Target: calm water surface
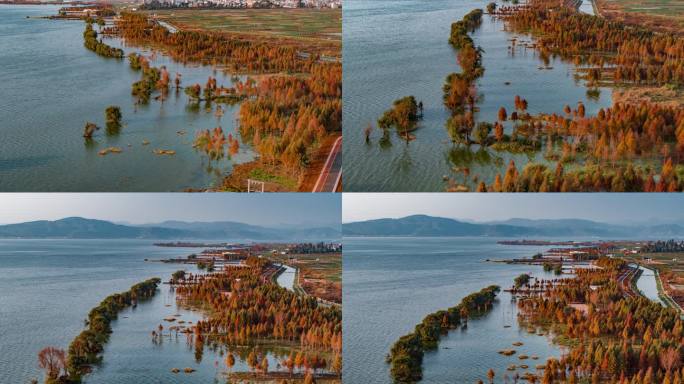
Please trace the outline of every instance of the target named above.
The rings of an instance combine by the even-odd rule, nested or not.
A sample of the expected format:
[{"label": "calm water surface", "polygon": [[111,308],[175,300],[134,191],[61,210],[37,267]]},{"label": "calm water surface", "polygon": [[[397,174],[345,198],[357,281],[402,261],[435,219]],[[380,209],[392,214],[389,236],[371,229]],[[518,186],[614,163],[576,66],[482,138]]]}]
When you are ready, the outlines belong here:
[{"label": "calm water surface", "polygon": [[[223,105],[225,112],[220,121],[202,106],[197,112],[187,108],[187,96],[181,91],[177,97],[173,89],[164,104],[151,100],[149,105],[135,107],[130,84],[140,79],[140,73],[129,68],[128,61],[101,57],[83,47],[84,22],[28,18],[55,14],[59,6],[28,6],[0,5],[0,82],[3,86],[0,96],[0,191],[176,191],[188,188],[200,188],[214,185],[232,169],[232,164],[252,160],[255,156],[247,145],[241,145],[241,151],[232,160],[210,161],[192,148],[192,141],[197,131],[221,126],[226,134],[231,133],[237,137],[235,120],[237,108]],[[167,65],[172,81],[177,71],[182,74],[182,85],[205,84],[210,75],[217,77],[219,85],[231,86],[231,79],[220,71],[216,73],[209,67],[185,66],[159,54],[150,61],[155,66]],[[104,109],[110,105],[119,105],[122,110],[124,126],[118,135],[107,135],[104,128]],[[102,127],[96,134],[91,144],[85,143],[82,133],[86,121],[91,121]],[[128,53],[134,51],[149,55],[149,51],[127,46],[119,39],[105,39],[107,44],[124,49]],[[112,146],[122,147],[124,153],[99,156],[97,151]],[[158,156],[153,153],[154,148],[176,150],[176,156]],[[146,139],[150,145],[141,145]]]},{"label": "calm water surface", "polygon": [[[155,247],[152,240],[0,240],[0,308],[0,383],[27,383],[32,379],[43,379],[37,363],[37,352],[45,346],[67,347],[71,340],[83,330],[83,322],[89,311],[108,295],[129,289],[133,284],[152,277],[159,277],[167,281],[172,272],[182,268],[178,265],[144,261],[145,258],[154,259],[185,256],[200,249]],[[151,332],[161,323],[167,329],[172,323],[164,322],[164,318],[179,314],[178,320],[195,322],[202,317],[201,313],[177,307],[174,293],[163,283],[154,298],[122,312],[117,320],[112,323],[113,333],[105,348],[104,360],[85,381],[92,383],[198,383],[225,382],[226,367],[220,350],[213,351],[205,346],[199,360],[193,344],[188,344],[184,335],[167,336],[159,343],[152,343]],[[248,347],[233,348],[237,361],[233,371],[247,371],[249,367],[239,358],[249,351]],[[290,352],[287,348],[268,349],[271,370],[276,368],[275,356]],[[192,367],[198,371],[191,374],[173,374],[170,369]],[[194,272],[194,266],[185,266],[187,271]]]},{"label": "calm water surface", "polygon": [[292,291],[294,290],[294,285],[296,274],[296,269],[290,266],[284,265],[285,269],[277,278],[277,283],[281,286],[286,288]]},{"label": "calm water surface", "polygon": [[[551,277],[539,267],[486,262],[484,260],[530,256],[549,247],[497,245],[495,238],[345,238],[344,293],[344,381],[352,383],[390,383],[389,366],[384,360],[392,344],[401,336],[408,333],[429,313],[458,304],[463,297],[492,284],[509,287],[515,277],[522,273]],[[501,292],[492,311],[480,319],[470,321],[467,330],[452,331],[442,339],[438,350],[426,353],[423,365],[424,383],[473,383],[479,379],[486,380],[487,369],[494,368],[498,379],[511,372],[505,370],[509,364],[521,364],[517,358],[498,355],[497,350],[512,348],[512,342],[522,341],[525,345],[515,348],[519,353],[540,356],[539,361],[529,360],[524,363],[532,367],[550,357],[560,356],[560,351],[547,337],[528,334],[526,330],[518,327],[515,303],[510,302],[510,294]]]},{"label": "calm water surface", "polygon": [[[442,103],[442,86],[447,74],[460,71],[454,49],[447,43],[451,24],[473,9],[486,7],[486,2],[470,0],[347,0],[343,10],[344,100],[343,113],[345,142],[344,151],[345,191],[443,191],[446,186],[442,176],[455,176],[454,167],[470,166],[471,175],[478,175],[489,183],[497,172],[503,172],[510,159],[514,159],[519,169],[531,159],[524,155],[512,155],[504,152],[480,151],[474,145],[471,151],[454,150],[444,125],[449,115]],[[588,99],[584,85],[576,81],[573,66],[552,58],[549,63],[550,69],[540,70],[541,60],[533,49],[517,49],[514,56],[508,52],[509,40],[517,35],[505,32],[503,23],[484,14],[482,26],[472,35],[476,44],[484,48],[483,61],[486,73],[478,82],[478,92],[484,95],[477,118],[481,121],[494,121],[499,108],[504,105],[511,113],[515,94],[528,99],[530,113],[561,113],[565,103],[574,106],[579,100],[584,103],[589,115],[611,104],[610,90],[602,89],[598,99]],[[392,147],[382,148],[377,144],[381,134],[376,128],[372,136],[372,145],[365,145],[363,130],[370,122],[376,127],[376,121],[394,100],[412,94],[425,103],[425,116],[415,134],[417,138],[408,145],[393,134]]]},{"label": "calm water surface", "polygon": [[653,301],[660,303],[665,306],[667,305],[662,301],[658,292],[656,277],[654,270],[640,266],[638,267],[642,272],[639,278],[636,283],[638,290],[645,296]]}]

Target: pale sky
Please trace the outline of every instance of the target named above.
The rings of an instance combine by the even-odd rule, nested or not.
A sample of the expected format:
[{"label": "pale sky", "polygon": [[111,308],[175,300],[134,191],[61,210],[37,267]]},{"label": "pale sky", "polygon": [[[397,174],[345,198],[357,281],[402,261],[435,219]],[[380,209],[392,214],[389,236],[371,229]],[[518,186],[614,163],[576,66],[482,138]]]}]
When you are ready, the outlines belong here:
[{"label": "pale sky", "polygon": [[421,214],[480,222],[504,220],[511,218],[547,219],[575,218],[610,223],[652,223],[680,221],[684,224],[684,194],[670,193],[635,193],[631,194],[611,193],[574,193],[560,194],[550,193],[512,194],[490,193],[400,193],[386,194],[364,193],[345,193],[343,197],[343,223],[381,218],[398,218],[416,214]]},{"label": "pale sky", "polygon": [[74,216],[135,224],[154,223],[167,220],[194,221],[233,221],[256,225],[273,226],[284,224],[307,225],[339,225],[341,210],[341,194],[321,193],[272,193],[258,194],[236,193],[64,193],[0,193],[0,224],[4,224],[40,220],[53,220]]}]

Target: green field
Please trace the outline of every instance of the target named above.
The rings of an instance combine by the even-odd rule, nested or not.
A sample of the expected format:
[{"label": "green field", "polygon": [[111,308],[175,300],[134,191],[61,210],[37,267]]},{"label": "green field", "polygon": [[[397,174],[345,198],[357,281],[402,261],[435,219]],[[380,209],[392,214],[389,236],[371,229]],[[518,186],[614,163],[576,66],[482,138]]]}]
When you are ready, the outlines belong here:
[{"label": "green field", "polygon": [[632,12],[659,15],[669,17],[680,17],[684,16],[684,2],[677,0],[608,0],[609,3],[615,3],[623,8],[626,12]]},{"label": "green field", "polygon": [[198,29],[211,31],[235,33],[248,35],[269,36],[282,38],[311,40],[325,42],[341,42],[342,18],[341,9],[230,9],[208,10],[175,10],[156,10],[149,13],[179,29],[188,30],[194,30]]},{"label": "green field", "polygon": [[289,265],[298,269],[298,281],[301,286],[308,294],[334,302],[341,303],[342,299],[342,255],[339,253],[324,253],[320,254],[289,254],[285,255],[275,254],[267,256],[269,259]]},{"label": "green field", "polygon": [[678,0],[599,0],[598,2],[601,13],[612,14],[627,22],[645,25],[651,25],[659,29],[677,32],[684,32],[684,1]]},{"label": "green field", "polygon": [[[338,253],[325,253],[321,254],[306,254],[268,255],[269,258],[275,261],[295,266],[301,269],[305,277],[322,279],[337,283],[341,282],[342,274],[342,256]],[[294,263],[292,259],[297,259]]]}]

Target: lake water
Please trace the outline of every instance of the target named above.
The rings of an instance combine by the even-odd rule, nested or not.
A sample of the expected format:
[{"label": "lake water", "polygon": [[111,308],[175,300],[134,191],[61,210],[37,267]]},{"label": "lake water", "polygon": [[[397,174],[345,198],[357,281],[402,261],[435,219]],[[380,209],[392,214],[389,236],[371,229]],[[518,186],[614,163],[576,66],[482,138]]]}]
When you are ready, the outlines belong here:
[{"label": "lake water", "polygon": [[642,272],[639,278],[636,283],[638,290],[645,296],[653,301],[660,303],[665,306],[667,305],[662,301],[658,292],[656,277],[654,270],[640,266],[638,267]]},{"label": "lake water", "polygon": [[[510,287],[514,278],[522,273],[529,273],[538,277],[554,277],[542,271],[542,267],[487,262],[484,260],[531,256],[550,247],[532,246],[508,246],[496,244],[496,238],[344,238],[344,316],[343,320],[344,362],[343,381],[353,383],[392,383],[385,358],[392,344],[401,336],[410,332],[427,314],[458,304],[463,297],[492,284],[497,284],[504,288]],[[527,334],[527,328],[519,329],[516,317],[517,310],[508,293],[501,292],[493,309],[482,318],[470,321],[467,330],[456,330],[443,337],[438,350],[426,352],[423,364],[424,383],[473,383],[480,379],[486,382],[487,369],[494,368],[498,382],[506,374],[512,377],[512,372],[506,370],[509,364],[528,364],[533,372],[536,364],[543,364],[546,358],[560,355],[560,351],[547,337]],[[506,357],[497,353],[501,349],[515,348],[519,354],[538,355],[540,360],[519,361],[516,356]],[[520,347],[513,347],[512,343],[518,341],[525,343]]]},{"label": "lake water", "polygon": [[580,12],[591,15],[595,15],[593,1],[587,0],[583,0],[585,1],[582,1],[578,9]]},{"label": "lake water", "polygon": [[[448,73],[460,72],[455,51],[448,43],[451,24],[475,8],[484,8],[487,3],[473,0],[346,0],[343,11],[344,103],[343,107],[345,191],[443,191],[446,186],[442,176],[454,176],[453,167],[469,166],[471,173],[490,183],[497,172],[503,173],[510,159],[514,159],[519,169],[530,160],[526,155],[513,155],[503,152],[477,151],[477,146],[472,146],[472,152],[454,149],[444,125],[449,115],[442,102],[442,86]],[[588,99],[584,84],[576,82],[574,66],[552,58],[548,65],[554,69],[540,70],[541,60],[533,49],[518,49],[513,57],[508,50],[509,40],[516,35],[503,31],[504,24],[484,14],[482,26],[472,35],[476,44],[484,48],[483,61],[485,74],[477,83],[479,93],[484,95],[477,118],[481,121],[495,121],[499,107],[504,106],[511,112],[515,95],[528,99],[530,113],[562,113],[563,105],[575,106],[578,101],[583,101],[588,114],[594,114],[601,108],[611,106],[611,91],[603,88],[598,99]],[[381,148],[378,144],[381,133],[377,128],[377,120],[393,101],[411,94],[425,104],[424,117],[415,133],[416,139],[407,145],[394,133],[391,147]],[[370,122],[376,127],[370,145],[365,144],[363,130]]]},{"label": "lake water", "polygon": [[279,285],[292,291],[294,291],[294,285],[296,274],[296,269],[287,265],[283,265],[285,269],[277,278],[277,282]]},{"label": "lake water", "polygon": [[[87,313],[109,294],[128,290],[133,284],[152,277],[168,280],[171,273],[179,269],[195,272],[195,267],[144,261],[145,258],[154,259],[185,256],[201,249],[155,247],[152,240],[0,240],[0,315],[0,382],[23,384],[34,378],[43,381],[37,362],[37,353],[45,346],[55,346],[66,349],[71,340],[82,331]],[[225,382],[226,365],[219,349],[214,351],[205,346],[201,359],[197,360],[195,349],[182,334],[169,336],[168,327],[176,323],[164,322],[164,318],[179,314],[178,320],[195,322],[202,317],[201,313],[177,307],[174,294],[168,285],[162,284],[155,297],[132,308],[125,309],[112,324],[113,333],[105,348],[103,363],[87,376],[84,382],[99,383],[198,383]],[[239,358],[249,351],[249,347],[233,348],[236,355],[236,364],[232,371],[247,371],[249,367]],[[263,348],[269,352],[270,367],[273,371],[277,364],[275,356],[290,352],[288,348]],[[164,325],[166,337],[159,344],[152,341],[151,332],[160,324]],[[193,374],[172,374],[171,368],[196,368]]]},{"label": "lake water", "polygon": [[[85,25],[82,21],[51,20],[27,17],[54,15],[60,6],[28,6],[0,5],[0,82],[3,86],[0,96],[0,191],[178,191],[187,188],[202,188],[216,185],[224,174],[230,173],[233,164],[253,160],[254,154],[248,146],[241,143],[241,151],[231,160],[212,161],[192,148],[192,142],[197,131],[221,126],[226,134],[231,133],[237,138],[235,118],[238,106],[224,106],[224,116],[219,120],[202,106],[197,112],[187,109],[188,99],[182,91],[177,95],[173,89],[164,104],[151,100],[149,105],[136,107],[131,92],[131,84],[140,79],[140,73],[129,68],[128,61],[101,57],[83,46],[83,32]],[[209,75],[217,77],[218,85],[231,86],[231,79],[220,71],[214,73],[211,67],[185,66],[158,54],[150,63],[155,66],[166,65],[173,82],[176,71],[182,73],[182,85],[205,84]],[[124,126],[118,135],[107,135],[104,122],[104,109],[110,105],[121,106]],[[89,145],[82,136],[83,128],[88,120],[102,127]],[[134,51],[149,55],[149,51],[127,46],[119,39],[104,39],[107,44],[124,49],[128,53]],[[111,146],[121,147],[124,153],[99,156],[98,151]],[[154,149],[176,150],[175,156],[160,156],[153,153]]]}]

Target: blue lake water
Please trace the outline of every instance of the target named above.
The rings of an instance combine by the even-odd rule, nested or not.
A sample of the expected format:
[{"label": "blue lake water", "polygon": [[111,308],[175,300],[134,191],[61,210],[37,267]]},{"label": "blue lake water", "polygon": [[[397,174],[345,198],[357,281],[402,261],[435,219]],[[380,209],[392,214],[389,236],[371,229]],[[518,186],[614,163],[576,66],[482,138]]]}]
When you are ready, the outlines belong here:
[{"label": "blue lake water", "polygon": [[[343,109],[345,191],[444,191],[446,187],[443,176],[458,177],[454,167],[468,166],[471,173],[490,184],[497,173],[503,173],[510,159],[514,159],[519,169],[531,160],[544,161],[538,157],[494,151],[479,151],[476,145],[466,152],[453,147],[444,125],[449,115],[442,102],[442,86],[448,73],[460,72],[455,51],[448,43],[451,24],[473,9],[486,7],[486,2],[471,0],[346,0],[343,11],[344,102]],[[477,81],[478,93],[483,95],[476,118],[480,121],[495,121],[498,109],[503,106],[512,111],[515,94],[528,100],[530,113],[561,113],[564,105],[574,106],[582,100],[589,115],[600,109],[611,105],[611,90],[602,88],[598,99],[588,98],[584,84],[575,79],[576,70],[573,65],[551,57],[548,69],[539,69],[543,62],[533,49],[517,49],[514,56],[508,49],[512,38],[529,41],[529,37],[506,32],[502,22],[484,14],[482,25],[472,34],[475,44],[483,48],[484,76]],[[394,100],[411,94],[425,104],[424,117],[415,133],[416,139],[407,145],[394,133],[391,147],[381,148],[378,143],[381,133],[375,122]],[[365,143],[363,130],[371,122],[375,127],[370,145]]]},{"label": "blue lake water", "polygon": [[[492,284],[497,284],[504,288],[510,287],[514,278],[522,273],[528,273],[540,277],[553,275],[542,272],[542,267],[487,262],[484,260],[531,256],[548,248],[535,246],[508,246],[496,244],[496,238],[344,238],[344,315],[343,319],[344,361],[343,381],[353,383],[392,383],[385,358],[392,344],[401,336],[410,332],[427,314],[458,304],[463,297]],[[539,356],[539,361],[525,360],[532,371],[547,358],[560,356],[560,349],[552,344],[548,337],[527,334],[527,329],[518,327],[516,316],[517,310],[508,293],[501,292],[493,309],[481,318],[469,321],[467,330],[456,330],[443,337],[438,350],[427,352],[423,364],[424,383],[473,383],[480,379],[485,381],[488,368],[494,369],[498,379],[513,373],[505,369],[511,364],[521,364],[516,356],[508,357],[497,354],[499,350],[513,348],[520,353]],[[520,347],[511,346],[516,340],[525,343]],[[519,369],[520,375],[527,370]]]},{"label": "blue lake water", "polygon": [[655,271],[651,269],[639,266],[642,272],[636,284],[639,291],[645,296],[652,300],[660,303],[665,305],[660,298],[658,291]]},{"label": "blue lake water", "polygon": [[[134,284],[152,277],[168,280],[172,272],[181,269],[196,273],[195,266],[167,264],[145,260],[187,256],[202,249],[154,247],[154,240],[0,240],[0,308],[0,383],[27,383],[32,379],[42,380],[42,373],[38,367],[37,354],[43,347],[52,346],[66,349],[71,340],[82,331],[87,313],[108,295],[127,290]],[[203,314],[176,305],[175,295],[168,285],[162,284],[155,298],[121,312],[118,319],[112,323],[113,333],[105,348],[103,363],[84,379],[86,383],[122,384],[127,383],[198,383],[226,382],[225,348],[212,349],[205,345],[199,359],[193,344],[187,341],[185,335],[169,331],[170,326],[179,325],[178,320],[195,323]],[[249,371],[243,359],[250,350],[249,346],[233,346],[229,349],[236,354],[236,363],[232,372]],[[277,357],[290,352],[288,347],[264,348],[260,349],[268,354],[270,370],[275,370],[278,364]],[[164,337],[160,343],[153,342],[151,334],[160,324],[164,326]],[[172,373],[171,368],[196,368],[194,374]],[[179,314],[176,322],[168,322],[163,319]]]},{"label": "blue lake water", "polygon": [[[188,99],[182,90],[177,94],[173,89],[164,103],[152,100],[148,105],[136,106],[131,93],[131,84],[140,79],[140,73],[129,68],[128,61],[102,57],[84,48],[82,35],[85,25],[82,21],[49,20],[36,17],[56,14],[60,6],[0,5],[0,83],[4,85],[0,91],[0,191],[178,191],[188,188],[201,188],[217,185],[225,174],[230,173],[233,164],[253,160],[254,152],[241,142],[241,151],[231,160],[212,161],[192,148],[192,141],[198,131],[221,126],[226,133],[238,138],[235,119],[238,106],[223,106],[225,112],[220,121],[214,114],[216,106],[210,111],[203,106],[196,111],[187,108]],[[219,85],[231,86],[231,76],[212,68],[176,63],[161,54],[137,47],[128,46],[119,39],[104,39],[107,44],[124,49],[127,53],[135,51],[150,57],[152,66],[167,66],[172,82],[176,72],[182,73],[182,85],[205,84],[209,76],[215,76]],[[104,128],[104,109],[111,105],[121,106],[123,126],[118,135],[108,135]],[[89,143],[82,136],[84,124],[91,121],[102,127]],[[99,151],[110,146],[120,147],[124,153],[99,156]],[[175,156],[160,156],[153,153],[155,149],[176,150]]]},{"label": "blue lake water", "polygon": [[296,274],[296,269],[290,266],[284,265],[285,269],[277,278],[277,283],[281,286],[286,288],[290,290],[294,290],[294,285]]}]

